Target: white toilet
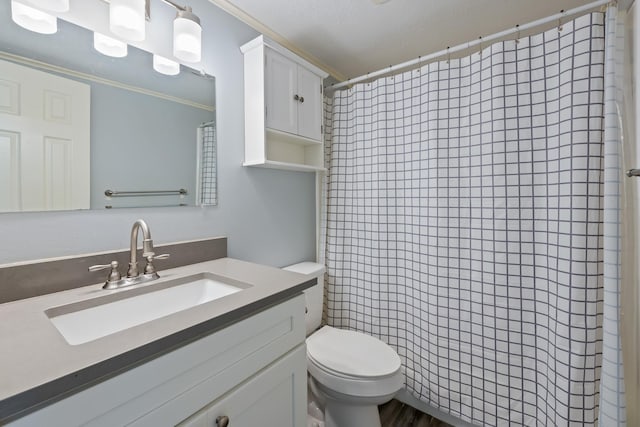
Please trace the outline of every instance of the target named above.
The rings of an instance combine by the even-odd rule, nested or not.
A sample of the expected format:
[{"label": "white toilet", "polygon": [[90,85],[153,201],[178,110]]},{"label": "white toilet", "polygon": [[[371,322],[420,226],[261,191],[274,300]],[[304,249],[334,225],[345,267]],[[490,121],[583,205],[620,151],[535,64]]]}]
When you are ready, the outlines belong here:
[{"label": "white toilet", "polygon": [[310,388],[318,401],[324,408],[325,427],[380,427],[380,420],[377,406],[387,402],[402,388],[404,379],[398,354],[389,346],[376,338],[362,333],[325,326],[315,331],[321,325],[323,297],[323,284],[324,266],[316,263],[304,262],[284,268],[288,270],[318,278],[318,284],[305,291],[307,306],[306,320],[307,340],[307,368],[310,375]]}]

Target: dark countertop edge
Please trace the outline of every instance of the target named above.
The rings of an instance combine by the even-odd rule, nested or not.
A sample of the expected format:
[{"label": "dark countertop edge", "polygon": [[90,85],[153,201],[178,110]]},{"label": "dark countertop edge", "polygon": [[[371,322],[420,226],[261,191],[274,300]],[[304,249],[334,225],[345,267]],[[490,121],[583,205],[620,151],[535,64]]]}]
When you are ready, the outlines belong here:
[{"label": "dark countertop edge", "polygon": [[314,278],[210,319],[126,352],[88,367],[36,387],[0,401],[0,425],[4,425],[37,410],[61,400],[98,383],[120,374],[222,329],[295,296],[315,284],[318,280]]}]

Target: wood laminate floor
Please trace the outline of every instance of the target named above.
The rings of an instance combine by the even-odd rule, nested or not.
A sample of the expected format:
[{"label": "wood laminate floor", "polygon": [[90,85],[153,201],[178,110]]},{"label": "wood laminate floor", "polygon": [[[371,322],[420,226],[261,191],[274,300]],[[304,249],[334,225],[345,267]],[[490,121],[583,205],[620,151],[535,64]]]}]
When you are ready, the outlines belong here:
[{"label": "wood laminate floor", "polygon": [[452,426],[431,416],[421,412],[395,399],[379,407],[382,427],[450,427]]}]

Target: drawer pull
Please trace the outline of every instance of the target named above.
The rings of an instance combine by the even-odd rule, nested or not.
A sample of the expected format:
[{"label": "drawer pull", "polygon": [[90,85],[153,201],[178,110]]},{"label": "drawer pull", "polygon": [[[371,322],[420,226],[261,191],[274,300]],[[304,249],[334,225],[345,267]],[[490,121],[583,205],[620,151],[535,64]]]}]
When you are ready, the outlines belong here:
[{"label": "drawer pull", "polygon": [[216,419],[216,426],[219,427],[227,427],[229,424],[229,417],[225,416],[218,416]]}]

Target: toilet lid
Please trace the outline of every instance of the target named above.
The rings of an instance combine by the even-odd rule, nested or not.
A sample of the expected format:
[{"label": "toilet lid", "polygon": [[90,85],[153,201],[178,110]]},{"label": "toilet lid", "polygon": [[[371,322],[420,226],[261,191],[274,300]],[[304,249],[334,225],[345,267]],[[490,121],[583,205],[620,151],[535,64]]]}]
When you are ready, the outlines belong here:
[{"label": "toilet lid", "polygon": [[356,377],[367,378],[387,376],[393,374],[400,368],[401,362],[397,353],[385,343],[371,336],[358,332],[333,328],[329,326],[325,326],[310,336],[307,340],[307,353],[316,363],[336,372]]}]

